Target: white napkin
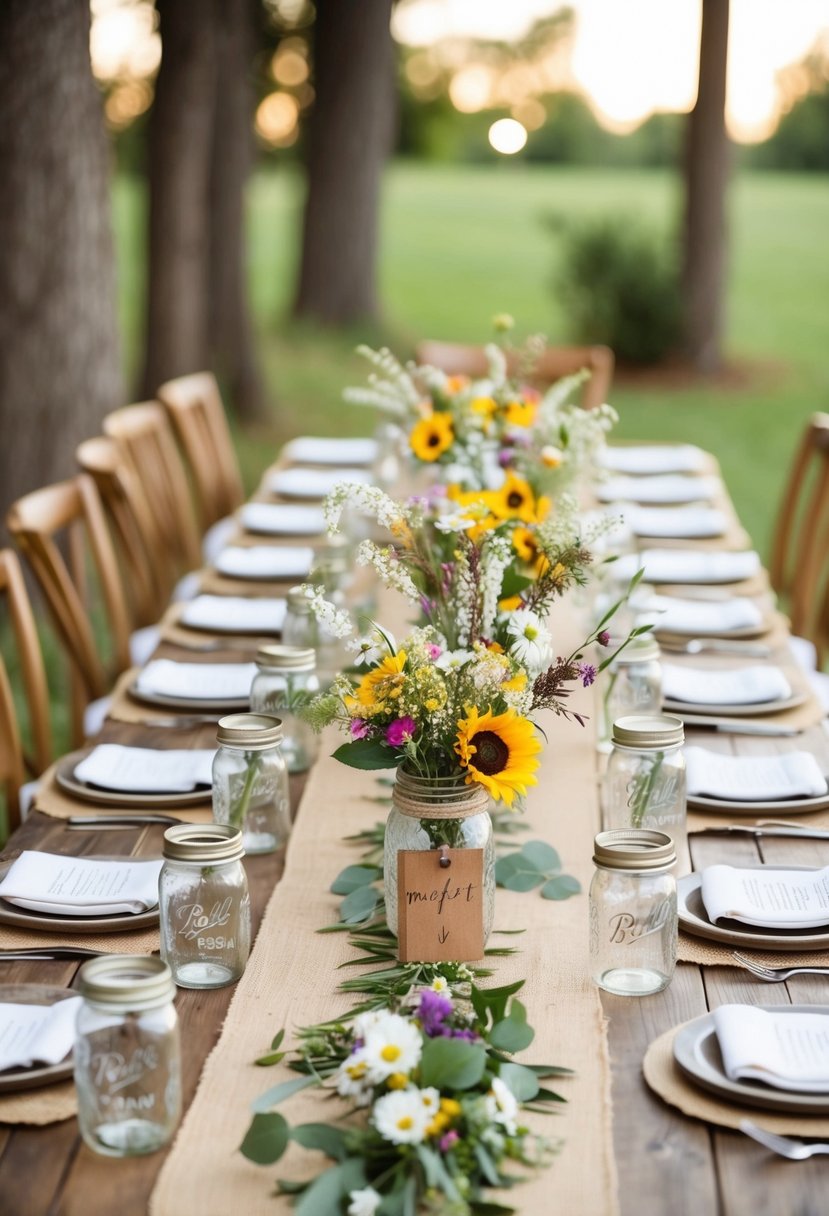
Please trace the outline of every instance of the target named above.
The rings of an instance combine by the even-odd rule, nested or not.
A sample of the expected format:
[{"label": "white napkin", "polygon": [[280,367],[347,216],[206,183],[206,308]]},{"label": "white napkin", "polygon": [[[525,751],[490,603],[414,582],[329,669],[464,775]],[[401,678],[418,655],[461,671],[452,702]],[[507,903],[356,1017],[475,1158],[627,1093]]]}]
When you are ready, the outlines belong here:
[{"label": "white napkin", "polygon": [[659,507],[621,506],[622,514],[636,535],[650,537],[688,539],[701,539],[720,536],[726,532],[728,520],[723,512],[715,508],[686,506],[678,507]]},{"label": "white napkin", "polygon": [[281,547],[265,545],[256,545],[249,547],[234,546],[224,549],[215,560],[215,569],[225,576],[245,579],[289,579],[304,578],[310,572],[315,552],[309,547]]},{"label": "white napkin", "polygon": [[0,1003],[0,1072],[14,1067],[28,1067],[35,1064],[52,1065],[64,1060],[74,1045],[77,1014],[83,1002],[79,996],[60,1000],[51,1005]]},{"label": "white napkin", "polygon": [[74,775],[80,781],[113,791],[152,793],[170,793],[191,791],[200,785],[210,787],[212,783],[212,765],[215,749],[172,749],[166,750],[126,746],[115,744],[100,744],[74,768]]},{"label": "white napkin", "polygon": [[24,908],[47,913],[71,916],[90,916],[140,913],[158,904],[158,878],[164,860],[107,860],[59,855],[25,850],[11,865],[0,885],[0,898]]},{"label": "white napkin", "polygon": [[597,497],[603,502],[625,501],[652,504],[676,504],[710,500],[722,493],[722,484],[719,478],[712,476],[694,476],[678,474],[666,474],[656,476],[634,477],[617,476],[599,483],[596,488]]},{"label": "white napkin", "polygon": [[665,663],[662,667],[663,683],[663,695],[665,699],[693,704],[732,705],[750,705],[788,699],[792,696],[792,690],[783,672],[778,667],[758,665],[739,668],[720,669],[700,668]]},{"label": "white napkin", "polygon": [[721,1005],[712,1014],[726,1076],[733,1081],[743,1078],[799,1093],[829,1093],[829,1013],[771,1013],[765,1009],[758,1009],[753,1005]]},{"label": "white napkin", "polygon": [[703,450],[691,444],[672,444],[632,445],[608,446],[598,452],[599,463],[608,470],[624,474],[650,474],[693,473],[701,471],[706,465],[707,457]]},{"label": "white napkin", "polygon": [[178,619],[182,625],[213,630],[220,632],[256,632],[277,634],[281,631],[286,609],[286,601],[282,598],[259,598],[229,597],[201,594],[186,604]]},{"label": "white napkin", "polygon": [[734,801],[774,801],[806,797],[818,797],[827,793],[827,780],[821,770],[815,757],[811,753],[799,751],[768,755],[738,756],[713,752],[698,746],[687,746],[684,750],[688,794],[705,796]]},{"label": "white napkin", "polygon": [[284,449],[285,454],[294,464],[307,464],[369,466],[376,460],[378,452],[378,443],[372,438],[345,438],[300,436],[289,442]]},{"label": "white napkin", "polygon": [[645,569],[644,580],[649,583],[710,584],[737,582],[754,576],[761,568],[759,556],[754,550],[736,552],[724,551],[702,551],[690,549],[647,549],[637,554],[625,554],[616,561],[615,577],[619,579],[630,579],[641,566]]},{"label": "white napkin", "polygon": [[638,595],[634,594],[630,605],[637,614],[637,624],[652,624],[658,632],[699,635],[726,633],[746,628],[758,628],[763,622],[763,612],[756,603],[746,598],[734,597],[720,601],[708,601],[687,599],[656,595]]},{"label": "white napkin", "polygon": [[326,530],[325,518],[322,509],[316,506],[285,503],[268,503],[252,502],[240,507],[239,518],[243,528],[247,531],[262,534],[293,536],[321,536]]},{"label": "white napkin", "polygon": [[161,659],[152,661],[139,672],[136,682],[138,691],[162,696],[210,701],[234,700],[248,697],[253,679],[257,671],[255,663],[197,663]]},{"label": "white napkin", "polygon": [[325,498],[339,482],[349,482],[363,484],[371,484],[371,475],[367,470],[360,468],[339,468],[328,470],[319,470],[298,467],[277,470],[269,476],[267,485],[270,492],[292,498],[319,500]]},{"label": "white napkin", "polygon": [[721,919],[735,920],[751,925],[770,928],[815,928],[829,925],[829,868],[802,870],[773,869],[769,867],[738,868],[726,865],[715,865],[703,869],[701,876],[701,896],[712,925]]}]

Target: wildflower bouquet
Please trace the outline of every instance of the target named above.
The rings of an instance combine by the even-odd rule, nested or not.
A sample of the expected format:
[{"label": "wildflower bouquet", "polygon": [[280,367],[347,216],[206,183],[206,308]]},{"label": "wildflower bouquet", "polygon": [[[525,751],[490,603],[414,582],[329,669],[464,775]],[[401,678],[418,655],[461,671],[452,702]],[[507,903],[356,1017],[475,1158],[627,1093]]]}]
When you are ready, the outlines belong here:
[{"label": "wildflower bouquet", "polygon": [[[431,986],[410,989],[383,1008],[360,1012],[351,1023],[330,1023],[301,1032],[300,1052],[292,1067],[306,1076],[305,1085],[317,1084],[353,1102],[355,1117],[332,1124],[307,1124],[292,1128],[272,1105],[304,1084],[291,1081],[266,1094],[240,1150],[258,1164],[271,1164],[280,1158],[291,1138],[306,1148],[321,1150],[334,1164],[309,1183],[279,1182],[279,1190],[303,1196],[299,1201],[306,1216],[401,1214],[418,1210],[449,1211],[460,1216],[496,1209],[487,1206],[487,1188],[507,1188],[519,1180],[504,1171],[510,1160],[532,1167],[545,1163],[553,1148],[550,1142],[532,1133],[522,1119],[522,1106],[546,1111],[565,1100],[540,1084],[544,1077],[568,1075],[569,1070],[553,1065],[523,1065],[510,1061],[509,1055],[528,1046],[535,1035],[515,994],[523,982],[488,991],[466,983],[455,988],[438,974]],[[506,1214],[515,1209],[500,1205],[497,1210]]]},{"label": "wildflower bouquet", "polygon": [[608,404],[591,411],[582,410],[570,397],[589,374],[586,370],[556,382],[544,394],[522,382],[541,353],[544,340],[535,337],[518,354],[519,376],[509,376],[505,350],[493,342],[484,348],[489,366],[485,377],[476,381],[464,376],[451,376],[429,365],[401,364],[387,348],[377,351],[363,345],[357,349],[373,366],[367,388],[346,388],[344,398],[349,402],[371,406],[394,418],[406,435],[406,446],[416,466],[429,469],[438,480],[460,491],[501,491],[511,473],[530,484],[535,498],[554,498],[585,469],[595,464],[595,455],[618,416]]}]

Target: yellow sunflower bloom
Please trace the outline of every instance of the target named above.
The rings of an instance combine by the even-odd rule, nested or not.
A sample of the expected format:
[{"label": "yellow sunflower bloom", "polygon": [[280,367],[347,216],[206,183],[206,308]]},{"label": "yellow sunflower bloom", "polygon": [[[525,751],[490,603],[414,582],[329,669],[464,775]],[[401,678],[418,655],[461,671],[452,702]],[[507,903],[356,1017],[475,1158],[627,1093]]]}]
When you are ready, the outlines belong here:
[{"label": "yellow sunflower bloom", "polygon": [[410,445],[415,455],[421,460],[427,462],[435,462],[454,442],[454,432],[450,414],[443,412],[435,412],[416,423],[409,436]]},{"label": "yellow sunflower bloom", "polygon": [[532,426],[535,420],[538,407],[537,402],[522,400],[512,400],[505,406],[504,417],[508,425],[524,428],[528,428]]},{"label": "yellow sunflower bloom", "polygon": [[492,510],[500,519],[516,518],[525,523],[536,523],[536,500],[532,489],[526,480],[520,477],[512,471],[508,471],[504,482],[500,489],[492,493]]},{"label": "yellow sunflower bloom", "polygon": [[499,601],[499,608],[505,612],[511,612],[522,607],[523,603],[521,595],[517,594],[512,596],[504,598]]},{"label": "yellow sunflower bloom", "polygon": [[497,411],[498,407],[496,401],[491,397],[477,397],[472,400],[470,404],[470,409],[472,413],[483,417],[484,430],[488,432],[491,426],[492,420]]},{"label": "yellow sunflower bloom", "polygon": [[399,650],[396,655],[387,657],[375,668],[362,678],[355,691],[356,699],[360,706],[369,712],[376,710],[389,700],[398,698],[406,678],[403,670],[408,654],[403,650]]},{"label": "yellow sunflower bloom", "polygon": [[540,577],[549,567],[548,559],[540,550],[536,533],[530,528],[519,526],[514,529],[512,536],[513,546],[519,558],[528,565],[532,567],[536,577]]},{"label": "yellow sunflower bloom", "polygon": [[467,530],[467,534],[475,543],[487,532],[498,526],[501,520],[494,512],[494,493],[487,491],[465,491],[456,483],[451,483],[447,488],[447,497],[463,508],[469,508],[464,513],[468,519],[475,520],[473,528]]},{"label": "yellow sunflower bloom", "polygon": [[523,691],[527,683],[527,672],[522,670],[517,673],[516,675],[502,683],[501,688],[505,691],[513,691],[518,692]]},{"label": "yellow sunflower bloom", "polygon": [[467,783],[480,782],[494,798],[511,805],[517,795],[525,796],[528,786],[538,783],[535,774],[539,761],[535,758],[541,749],[541,744],[534,734],[533,723],[510,710],[496,716],[489,710],[481,716],[475,706],[467,710],[467,717],[458,722],[458,732],[455,750],[459,757],[461,767],[467,770]]}]

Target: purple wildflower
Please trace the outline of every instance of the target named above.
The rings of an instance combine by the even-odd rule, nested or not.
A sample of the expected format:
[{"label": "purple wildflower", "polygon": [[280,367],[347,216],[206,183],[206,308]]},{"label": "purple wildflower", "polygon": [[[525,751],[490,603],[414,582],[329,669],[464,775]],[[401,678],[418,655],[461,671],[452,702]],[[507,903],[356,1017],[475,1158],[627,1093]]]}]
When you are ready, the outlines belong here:
[{"label": "purple wildflower", "polygon": [[426,617],[431,617],[435,607],[433,602],[427,596],[420,596],[420,602],[421,610]]},{"label": "purple wildflower", "polygon": [[600,634],[597,634],[596,639],[600,646],[610,646],[610,635],[605,628],[603,629]]},{"label": "purple wildflower", "polygon": [[503,468],[509,467],[513,460],[513,453],[508,449],[502,449],[498,454],[498,464]]},{"label": "purple wildflower", "polygon": [[414,735],[416,728],[416,724],[413,718],[409,716],[404,716],[393,721],[386,729],[386,741],[393,747],[397,747],[410,740]]},{"label": "purple wildflower", "polygon": [[350,722],[349,726],[352,739],[363,739],[369,734],[369,724],[364,720],[360,718],[353,718]]},{"label": "purple wildflower", "polygon": [[442,1136],[439,1142],[439,1148],[442,1153],[447,1153],[460,1138],[457,1130],[451,1129]]},{"label": "purple wildflower", "polygon": [[422,991],[417,1015],[422,1025],[424,1031],[428,1037],[447,1037],[451,1032],[444,1024],[447,1018],[451,1016],[453,1008],[451,999],[430,989]]},{"label": "purple wildflower", "polygon": [[460,1039],[472,1042],[477,1042],[479,1037],[471,1028],[465,1028],[461,1029],[455,1029],[452,1033],[452,1037],[456,1039]]},{"label": "purple wildflower", "polygon": [[577,666],[584,687],[586,688],[592,685],[595,681],[597,674],[597,670],[594,665],[587,663],[579,663]]}]

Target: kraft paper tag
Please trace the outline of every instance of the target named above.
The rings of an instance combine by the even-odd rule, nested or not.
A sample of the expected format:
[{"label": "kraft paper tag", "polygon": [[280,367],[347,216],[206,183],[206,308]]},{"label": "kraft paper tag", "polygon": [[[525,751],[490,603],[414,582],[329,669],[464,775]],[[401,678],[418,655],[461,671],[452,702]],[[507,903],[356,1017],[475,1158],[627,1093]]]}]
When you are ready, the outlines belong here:
[{"label": "kraft paper tag", "polygon": [[427,851],[402,850],[398,852],[398,953],[400,961],[437,962],[445,961],[464,962],[482,959],[484,952],[483,911],[483,849],[443,849],[443,854],[451,864],[443,869],[440,864],[441,850]]}]

